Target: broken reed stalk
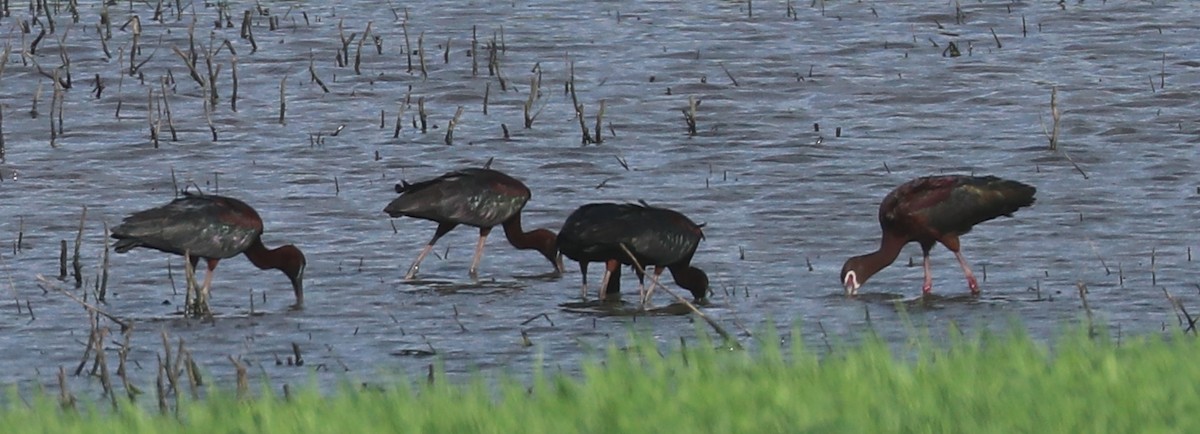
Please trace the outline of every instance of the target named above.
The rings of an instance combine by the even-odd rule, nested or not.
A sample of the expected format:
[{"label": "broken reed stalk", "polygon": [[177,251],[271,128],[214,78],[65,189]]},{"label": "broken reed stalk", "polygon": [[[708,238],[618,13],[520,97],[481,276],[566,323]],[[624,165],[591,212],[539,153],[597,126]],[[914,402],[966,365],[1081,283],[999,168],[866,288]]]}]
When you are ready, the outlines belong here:
[{"label": "broken reed stalk", "polygon": [[[213,108],[208,97],[203,99],[204,116],[211,133],[213,143],[218,141],[218,134],[214,124],[212,120],[212,114]],[[206,94],[209,92],[206,89],[205,93]],[[207,89],[207,84],[205,88]]]},{"label": "broken reed stalk", "polygon": [[[651,279],[653,284],[652,289],[656,286],[661,288],[677,300],[685,305],[694,313],[702,319],[719,334],[720,334],[727,344],[731,344],[738,349],[743,349],[740,343],[714,320],[701,311],[693,304],[669,289],[655,279]],[[635,268],[644,275],[646,271],[625,244],[621,242],[620,247],[632,261]],[[644,310],[644,303],[642,307]]]},{"label": "broken reed stalk", "polygon": [[1151,256],[1150,261],[1150,269],[1152,280],[1152,286],[1156,286],[1156,249],[1152,248]]},{"label": "broken reed stalk", "polygon": [[459,105],[454,116],[449,122],[447,126],[447,130],[445,138],[445,145],[453,145],[453,134],[455,126],[458,124],[460,118],[464,111],[464,107]]},{"label": "broken reed stalk", "polygon": [[[173,122],[173,118],[171,109],[167,95],[166,78],[163,78],[161,82],[161,100],[167,121],[168,128],[171,134],[171,141],[178,141],[177,132]],[[236,78],[235,80],[235,94],[236,92]]]},{"label": "broken reed stalk", "polygon": [[228,359],[234,366],[236,371],[237,385],[237,398],[240,400],[247,398],[248,388],[248,379],[247,368],[238,360],[229,354]]},{"label": "broken reed stalk", "polygon": [[602,119],[605,112],[606,104],[605,100],[601,99],[599,104],[600,104],[596,117],[595,127],[593,132],[594,134],[593,143],[597,144],[597,145],[601,144],[603,140],[602,135]]},{"label": "broken reed stalk", "polygon": [[428,77],[425,59],[425,51],[423,48],[423,42],[424,32],[422,31],[418,37],[418,56],[421,73],[423,79]]},{"label": "broken reed stalk", "polygon": [[718,62],[719,65],[725,73],[735,87],[736,87],[740,86],[736,79],[723,63],[724,62]]},{"label": "broken reed stalk", "polygon": [[166,415],[169,411],[169,406],[166,397],[164,378],[164,368],[161,354],[158,357],[158,365],[156,381],[156,393],[158,406],[160,414]]},{"label": "broken reed stalk", "polygon": [[[488,114],[488,105],[490,97],[490,81],[485,83],[485,94],[483,100],[483,104],[482,111],[485,116]],[[2,145],[2,138],[0,138],[0,145]]]},{"label": "broken reed stalk", "polygon": [[110,236],[110,231],[106,221],[104,221],[104,248],[102,254],[102,258],[101,275],[97,297],[97,301],[104,302],[106,298],[107,286],[109,275],[109,268],[110,246],[109,242]]},{"label": "broken reed stalk", "polygon": [[688,108],[684,109],[683,113],[689,136],[694,136],[697,134],[696,123],[696,111],[698,104],[694,96],[689,96],[688,103]]},{"label": "broken reed stalk", "polygon": [[149,129],[150,139],[154,149],[158,149],[159,147],[158,132],[155,127],[154,106],[154,90],[152,87],[147,89],[148,93],[147,98],[147,120]]},{"label": "broken reed stalk", "polygon": [[252,45],[251,55],[257,51],[257,45],[254,37],[252,31],[251,10],[244,10],[243,18],[240,30],[240,37],[247,40]]},{"label": "broken reed stalk", "polygon": [[162,360],[162,372],[164,372],[167,380],[167,387],[164,391],[168,391],[172,393],[177,397],[179,396],[178,379],[174,368],[177,364],[176,358],[172,353],[172,348],[169,342],[169,338],[166,331],[162,330],[160,333],[161,340],[164,352],[160,360]]},{"label": "broken reed stalk", "polygon": [[186,363],[184,366],[188,377],[190,390],[194,399],[199,399],[198,388],[204,385],[203,378],[198,366],[191,354],[190,350],[182,349],[181,345],[182,356]]},{"label": "broken reed stalk", "polygon": [[[140,51],[140,47],[139,45],[142,28],[140,24],[140,17],[134,14],[127,23],[126,25],[132,24],[131,29],[131,47],[129,53],[129,74],[132,76],[137,73],[137,66],[136,59],[137,55]],[[126,26],[122,26],[123,31]]]},{"label": "broken reed stalk", "polygon": [[569,78],[566,84],[567,89],[571,97],[572,105],[582,133],[581,144],[586,145],[593,141],[586,125],[584,110],[583,105],[578,100],[576,91],[574,69],[574,62],[569,62]]},{"label": "broken reed stalk", "polygon": [[127,331],[123,333],[124,339],[118,352],[118,367],[116,375],[122,380],[122,384],[125,390],[130,403],[135,402],[137,395],[141,393],[140,389],[133,385],[130,381],[127,374],[127,358],[131,348],[131,331]]},{"label": "broken reed stalk", "polygon": [[1189,313],[1181,302],[1177,299],[1164,287],[1162,289],[1166,297],[1173,307],[1180,325],[1185,327],[1184,332],[1196,334],[1196,323],[1200,318],[1194,319]]},{"label": "broken reed stalk", "polygon": [[99,315],[93,312],[91,315],[93,321],[96,325],[95,329],[98,337],[92,342],[95,346],[94,351],[95,358],[94,371],[98,371],[104,393],[110,399],[113,409],[117,408],[116,394],[114,393],[107,363],[106,354],[104,350],[105,337],[108,331],[108,327],[98,327]]},{"label": "broken reed stalk", "polygon": [[72,267],[75,280],[75,288],[82,288],[82,265],[79,257],[81,248],[83,231],[86,219],[87,210],[87,206],[83,204],[74,247],[74,252],[72,260]]},{"label": "broken reed stalk", "polygon": [[1094,338],[1096,335],[1096,331],[1094,326],[1093,313],[1088,303],[1087,298],[1088,289],[1082,281],[1077,281],[1076,285],[1081,299],[1082,305],[1086,314],[1089,336]]},{"label": "broken reed stalk", "polygon": [[356,74],[361,75],[360,67],[361,63],[362,48],[364,44],[371,32],[372,22],[368,21],[366,28],[363,35],[359,39],[358,46],[357,44],[354,65],[354,70]]},{"label": "broken reed stalk", "polygon": [[87,309],[105,317],[106,318],[121,326],[121,331],[131,330],[132,324],[110,314],[94,305],[82,300],[70,292],[62,288],[42,275],[38,274],[34,277],[40,282],[39,285],[43,290],[48,292],[49,288],[61,292]]},{"label": "broken reed stalk", "polygon": [[412,52],[411,43],[410,39],[407,25],[408,21],[407,17],[408,13],[406,8],[405,15],[405,19],[402,23],[402,30],[404,35],[405,45],[405,49],[407,64],[407,68],[406,72],[410,74],[413,72]]},{"label": "broken reed stalk", "polygon": [[286,96],[285,92],[287,75],[284,75],[280,82],[280,107],[278,123],[281,125],[286,125],[285,115],[286,113]]},{"label": "broken reed stalk", "polygon": [[495,33],[489,46],[489,60],[488,64],[489,68],[489,75],[494,75],[497,79],[503,92],[507,92],[507,83],[505,78],[503,77],[499,58],[498,48]]},{"label": "broken reed stalk", "polygon": [[1058,108],[1057,101],[1057,87],[1052,87],[1050,106],[1052,121],[1052,126],[1050,131],[1045,131],[1045,127],[1043,123],[1044,132],[1049,140],[1049,150],[1056,150],[1058,143],[1060,120],[1061,114]]},{"label": "broken reed stalk", "polygon": [[322,89],[324,93],[330,93],[329,88],[325,84],[317,75],[315,69],[314,58],[312,53],[310,50],[310,61],[308,69],[310,73],[310,82],[316,82]]},{"label": "broken reed stalk", "polygon": [[60,390],[59,402],[62,409],[74,410],[75,408],[76,399],[73,394],[69,391],[65,377],[65,369],[60,365],[57,377]]},{"label": "broken reed stalk", "polygon": [[[477,30],[475,24],[472,27],[472,38],[471,43],[470,56],[472,60],[472,77],[478,77],[478,42],[476,30]],[[2,72],[1,68],[0,72]],[[485,113],[486,115],[486,108]]]},{"label": "broken reed stalk", "polygon": [[239,81],[237,71],[237,61],[238,59],[236,55],[231,55],[231,77],[232,81],[231,100],[231,111],[237,112],[238,88]]},{"label": "broken reed stalk", "polygon": [[418,116],[420,121],[419,125],[421,133],[427,133],[427,113],[425,109],[424,97],[418,97]]},{"label": "broken reed stalk", "polygon": [[34,92],[31,105],[30,114],[31,118],[37,118],[39,115],[38,105],[42,91],[42,83],[39,82]]},{"label": "broken reed stalk", "polygon": [[173,51],[182,59],[189,72],[189,75],[196,83],[202,87],[208,87],[196,68],[194,61],[190,60],[189,56],[177,47],[172,47]]},{"label": "broken reed stalk", "polygon": [[64,239],[60,241],[60,250],[59,271],[60,271],[58,279],[60,281],[65,281],[68,275],[67,272],[67,260],[68,256],[67,241]]},{"label": "broken reed stalk", "polygon": [[5,44],[1,59],[6,60],[0,63],[0,78],[2,78],[5,68],[8,59],[11,53],[11,44]]},{"label": "broken reed stalk", "polygon": [[50,129],[50,146],[53,148],[57,147],[56,141],[57,137],[57,132],[55,128],[55,122],[54,122],[56,102],[60,95],[60,87],[57,78],[58,74],[56,69],[54,76],[52,87],[52,98],[50,102],[49,115],[48,117]]},{"label": "broken reed stalk", "polygon": [[6,151],[5,150],[5,146],[3,126],[3,110],[1,105],[0,108],[0,161],[4,160]]},{"label": "broken reed stalk", "polygon": [[398,138],[403,124],[403,119],[405,111],[409,103],[411,95],[411,89],[406,96],[404,101],[399,104],[393,136],[394,139]]},{"label": "broken reed stalk", "polygon": [[524,120],[525,129],[530,129],[538,113],[533,112],[533,107],[539,96],[540,78],[540,74],[535,74],[531,76],[530,85],[530,92],[528,97],[523,106]]}]

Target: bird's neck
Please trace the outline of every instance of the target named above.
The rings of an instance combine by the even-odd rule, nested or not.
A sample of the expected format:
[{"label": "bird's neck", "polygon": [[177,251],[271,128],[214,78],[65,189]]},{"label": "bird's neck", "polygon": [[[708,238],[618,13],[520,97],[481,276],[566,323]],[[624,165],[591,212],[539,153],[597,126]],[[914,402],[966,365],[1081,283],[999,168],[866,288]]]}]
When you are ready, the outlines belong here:
[{"label": "bird's neck", "polygon": [[861,264],[863,265],[862,274],[858,278],[863,281],[894,262],[901,252],[903,247],[908,242],[905,238],[893,235],[885,232],[881,240],[879,249],[871,253],[861,256]]},{"label": "bird's neck", "polygon": [[260,269],[277,269],[281,267],[281,263],[280,258],[276,255],[274,250],[266,248],[260,239],[255,239],[253,243],[243,252],[253,265]]},{"label": "bird's neck", "polygon": [[541,247],[543,243],[539,231],[524,232],[521,223],[521,214],[518,213],[508,220],[503,223],[503,226],[507,240],[517,249],[537,249]]}]

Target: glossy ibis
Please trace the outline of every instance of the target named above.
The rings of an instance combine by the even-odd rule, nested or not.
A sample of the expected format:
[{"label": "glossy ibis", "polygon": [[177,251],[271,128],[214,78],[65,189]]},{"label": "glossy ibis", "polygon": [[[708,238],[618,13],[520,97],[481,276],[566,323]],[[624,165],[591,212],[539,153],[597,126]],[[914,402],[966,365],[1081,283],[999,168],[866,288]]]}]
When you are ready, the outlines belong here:
[{"label": "glossy ibis", "polygon": [[846,261],[841,272],[841,280],[848,295],[853,295],[872,276],[893,262],[908,242],[915,241],[922,245],[924,275],[923,294],[928,294],[933,290],[929,252],[937,242],[954,252],[963,271],[972,294],[978,294],[979,288],[977,281],[961,251],[959,236],[968,233],[974,225],[1002,216],[1011,216],[1013,212],[1034,203],[1035,187],[1018,182],[990,176],[983,177],[955,175],[920,177],[898,186],[884,198],[879,208],[879,217],[882,233],[880,248],[876,251],[865,255],[853,257]]},{"label": "glossy ibis", "polygon": [[601,285],[600,299],[604,299],[607,294],[619,292],[619,275],[622,264],[633,265],[626,248],[643,267],[656,266],[651,288],[665,269],[669,269],[677,285],[690,291],[696,301],[705,300],[709,287],[708,277],[701,269],[689,265],[703,235],[701,227],[679,212],[668,209],[634,204],[595,203],[582,206],[570,215],[559,233],[558,248],[567,257],[579,262],[582,276],[582,297],[587,298],[587,267],[590,262],[602,262],[607,265]]},{"label": "glossy ibis", "polygon": [[516,179],[499,171],[486,168],[468,168],[447,173],[435,178],[414,183],[403,182],[395,186],[395,191],[401,195],[389,203],[384,210],[391,217],[407,216],[437,222],[438,226],[433,236],[409,268],[405,280],[414,278],[422,261],[440,238],[461,224],[479,228],[479,237],[469,272],[475,278],[487,237],[494,226],[502,225],[509,242],[518,249],[533,249],[539,251],[552,265],[556,273],[561,273],[562,266],[555,243],[556,237],[553,231],[541,228],[526,233],[521,226],[521,212],[531,196],[529,188]]},{"label": "glossy ibis", "polygon": [[185,192],[182,196],[165,205],[134,213],[112,230],[111,236],[117,240],[114,246],[115,251],[122,254],[136,247],[145,247],[189,257],[194,269],[200,258],[207,260],[207,272],[196,304],[205,310],[213,274],[220,260],[243,254],[259,269],[279,269],[291,280],[297,306],[303,305],[303,276],[307,259],[295,245],[285,245],[275,249],[267,249],[260,238],[264,230],[262,220],[254,209],[238,199],[216,195]]}]

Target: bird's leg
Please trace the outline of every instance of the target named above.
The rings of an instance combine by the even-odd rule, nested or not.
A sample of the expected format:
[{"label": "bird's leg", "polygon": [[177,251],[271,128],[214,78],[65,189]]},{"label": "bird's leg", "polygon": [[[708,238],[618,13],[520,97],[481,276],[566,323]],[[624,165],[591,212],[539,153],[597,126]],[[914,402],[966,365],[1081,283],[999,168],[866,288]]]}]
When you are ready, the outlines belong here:
[{"label": "bird's leg", "polygon": [[960,251],[955,251],[956,257],[965,275],[969,287],[973,295],[979,295],[979,286],[977,280],[969,266],[965,258]]},{"label": "bird's leg", "polygon": [[469,271],[469,275],[473,278],[477,276],[477,268],[483,252],[486,240],[492,228],[488,227],[489,228],[480,228],[480,234]]},{"label": "bird's leg", "polygon": [[582,301],[587,301],[587,273],[588,261],[580,261],[579,264],[582,277],[582,282],[581,297]]},{"label": "bird's leg", "polygon": [[646,291],[642,300],[642,307],[644,311],[646,304],[648,304],[652,293],[660,283],[659,283],[661,275],[667,267],[659,265],[655,265],[655,270],[651,278],[651,283]]},{"label": "bird's leg", "polygon": [[599,300],[603,301],[606,297],[610,280],[613,276],[615,270],[619,272],[620,265],[619,261],[614,260],[606,261],[605,272],[600,285],[599,296]]},{"label": "bird's leg", "polygon": [[414,278],[423,259],[431,252],[433,247],[438,240],[452,229],[458,225],[454,223],[440,223],[434,235],[424,248],[410,267],[405,277],[405,280],[410,280]]},{"label": "bird's leg", "polygon": [[211,313],[209,306],[210,287],[214,272],[220,259],[207,259],[207,272],[198,297],[197,298],[198,313],[202,313],[203,315],[207,315]]},{"label": "bird's leg", "polygon": [[638,269],[636,265],[632,266],[632,267],[639,281],[639,298],[640,304],[644,307],[645,300],[647,296],[647,289],[645,285],[645,276],[644,269]]},{"label": "bird's leg", "polygon": [[923,295],[928,295],[932,293],[932,284],[931,261],[929,251],[925,250],[923,254],[924,283],[922,289]]}]

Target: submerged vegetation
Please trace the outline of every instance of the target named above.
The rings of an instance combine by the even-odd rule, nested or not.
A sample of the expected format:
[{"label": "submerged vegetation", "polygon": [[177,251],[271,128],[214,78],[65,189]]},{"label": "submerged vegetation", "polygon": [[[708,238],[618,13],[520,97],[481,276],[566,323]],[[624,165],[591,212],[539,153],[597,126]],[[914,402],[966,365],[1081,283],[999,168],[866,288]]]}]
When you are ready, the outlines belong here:
[{"label": "submerged vegetation", "polygon": [[1200,423],[1191,410],[1200,406],[1200,391],[1190,379],[1200,378],[1200,347],[1191,337],[1147,338],[1119,342],[1088,337],[1088,332],[1068,333],[1051,348],[1020,332],[955,338],[946,345],[914,340],[898,354],[881,341],[870,341],[821,356],[795,341],[786,348],[770,343],[756,353],[695,345],[664,351],[649,344],[637,343],[586,366],[579,377],[539,372],[529,385],[510,379],[456,383],[439,376],[413,383],[400,379],[385,386],[356,384],[325,394],[314,387],[282,396],[267,391],[253,399],[217,392],[203,399],[184,402],[164,413],[138,406],[65,405],[51,394],[11,399],[0,420],[8,432],[274,432],[550,432],[1116,432],[1197,431]]}]

